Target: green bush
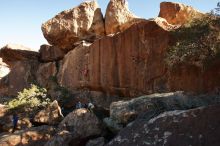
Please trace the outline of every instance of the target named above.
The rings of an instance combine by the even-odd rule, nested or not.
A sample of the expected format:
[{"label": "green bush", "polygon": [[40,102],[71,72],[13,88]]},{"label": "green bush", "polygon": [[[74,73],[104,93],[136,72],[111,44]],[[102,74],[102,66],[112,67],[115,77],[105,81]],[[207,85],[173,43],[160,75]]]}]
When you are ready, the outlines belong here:
[{"label": "green bush", "polygon": [[216,16],[211,15],[207,15],[194,19],[190,22],[178,29],[172,32],[172,36],[176,39],[174,45],[170,47],[167,53],[166,61],[169,67],[172,67],[179,64],[183,63],[188,64],[192,64],[203,68],[204,67],[213,60],[217,57],[219,57],[220,51],[220,18]]},{"label": "green bush", "polygon": [[30,88],[29,89],[25,89],[21,92],[19,92],[17,97],[9,102],[8,101],[8,105],[7,103],[9,109],[22,109],[20,108],[32,109],[34,110],[36,108],[44,107],[50,103],[50,100],[51,99],[47,98],[47,90],[38,86],[32,84]]}]

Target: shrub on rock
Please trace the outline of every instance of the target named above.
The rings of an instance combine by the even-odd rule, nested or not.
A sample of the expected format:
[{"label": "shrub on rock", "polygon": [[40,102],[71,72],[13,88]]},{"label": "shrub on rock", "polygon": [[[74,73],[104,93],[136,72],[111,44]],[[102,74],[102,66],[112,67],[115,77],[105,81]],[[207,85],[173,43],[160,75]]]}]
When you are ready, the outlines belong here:
[{"label": "shrub on rock", "polygon": [[32,109],[32,110],[36,108],[43,107],[44,107],[50,103],[50,99],[48,98],[47,97],[47,90],[36,85],[32,84],[30,88],[29,89],[25,89],[21,92],[19,92],[17,98],[13,99],[12,101],[8,102],[7,106],[12,110],[14,109],[15,110],[22,108],[28,109]]}]

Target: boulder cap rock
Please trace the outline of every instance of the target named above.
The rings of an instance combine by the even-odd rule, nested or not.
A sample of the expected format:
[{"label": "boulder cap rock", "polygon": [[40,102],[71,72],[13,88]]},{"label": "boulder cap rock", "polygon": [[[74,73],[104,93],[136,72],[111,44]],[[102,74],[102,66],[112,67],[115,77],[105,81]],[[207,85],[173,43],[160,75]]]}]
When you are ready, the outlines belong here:
[{"label": "boulder cap rock", "polygon": [[103,16],[102,15],[101,10],[98,6],[98,5],[97,1],[93,0],[94,1],[86,1],[82,3],[77,7],[73,8],[69,10],[66,10],[60,13],[53,18],[42,24],[42,29],[44,36],[51,45],[57,46],[62,49],[72,49],[72,46],[73,48],[75,42],[82,40],[87,40],[92,41],[104,35],[105,33]]},{"label": "boulder cap rock", "polygon": [[110,0],[109,4],[108,4],[105,16],[105,27],[106,33],[107,35],[112,34],[113,34],[124,31],[125,30],[135,23],[136,23],[141,20],[131,12],[130,11],[128,7],[128,3],[127,0]]},{"label": "boulder cap rock", "polygon": [[32,49],[25,47],[21,45],[13,44],[7,44],[7,45],[0,49],[0,57],[2,58],[3,62],[4,62],[9,65],[9,66],[13,64],[13,62],[19,61],[34,60],[38,60],[39,55],[40,54]]},{"label": "boulder cap rock", "polygon": [[190,6],[185,5],[181,3],[169,2],[161,2],[160,4],[160,8],[159,17],[161,17],[167,20],[167,22],[173,25],[183,25],[189,22],[193,19],[201,16],[204,15],[203,13],[197,10]]}]

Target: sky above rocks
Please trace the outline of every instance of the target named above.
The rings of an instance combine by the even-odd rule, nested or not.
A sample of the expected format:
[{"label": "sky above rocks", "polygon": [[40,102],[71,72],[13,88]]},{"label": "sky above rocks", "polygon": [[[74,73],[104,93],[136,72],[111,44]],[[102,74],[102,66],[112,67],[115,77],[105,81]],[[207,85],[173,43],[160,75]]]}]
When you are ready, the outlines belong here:
[{"label": "sky above rocks", "polygon": [[[12,43],[21,44],[25,46],[30,47],[36,50],[38,50],[41,44],[47,44],[47,41],[45,40],[41,31],[41,24],[54,16],[58,13],[64,10],[69,9],[78,5],[85,0],[0,0],[0,18],[1,22],[0,27],[0,47],[1,47],[8,43]],[[136,15],[143,18],[152,18],[156,17],[159,13],[159,5],[162,0],[128,0],[130,10]],[[203,12],[208,12],[216,6],[216,3],[220,0],[168,0],[174,2],[178,2],[193,6],[195,8]],[[104,15],[109,0],[97,0],[102,10]]]}]

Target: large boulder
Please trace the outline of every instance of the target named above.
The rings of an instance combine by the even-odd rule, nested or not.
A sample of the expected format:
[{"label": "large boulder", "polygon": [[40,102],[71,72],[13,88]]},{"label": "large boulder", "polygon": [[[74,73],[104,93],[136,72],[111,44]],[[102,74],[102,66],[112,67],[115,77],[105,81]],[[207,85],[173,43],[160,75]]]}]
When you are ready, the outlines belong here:
[{"label": "large boulder", "polygon": [[128,28],[135,23],[139,21],[138,20],[136,16],[129,11],[128,4],[127,0],[110,0],[109,4],[108,4],[105,16],[105,26],[106,34],[113,34],[124,31],[124,30]]},{"label": "large boulder", "polygon": [[180,3],[166,2],[162,2],[160,5],[160,10],[159,17],[161,17],[167,20],[168,23],[175,25],[181,25],[185,24],[191,20],[198,17],[202,16],[203,14],[197,10],[190,6],[185,5]]},{"label": "large boulder", "polygon": [[64,130],[59,132],[49,140],[44,146],[69,146],[70,141],[71,142],[73,135],[68,131],[66,131]]},{"label": "large boulder", "polygon": [[64,118],[60,107],[57,101],[56,100],[52,102],[46,109],[42,110],[36,114],[33,120],[33,121],[37,123],[51,125],[55,125],[59,124],[62,120]]},{"label": "large boulder", "polygon": [[73,135],[73,139],[79,139],[77,140],[84,139],[85,139],[92,136],[97,136],[101,134],[102,130],[101,124],[99,120],[95,115],[95,114],[91,112],[86,109],[77,109],[79,110],[75,110],[66,116],[63,121],[58,125],[59,129],[66,130],[72,133]]},{"label": "large boulder", "polygon": [[53,136],[55,131],[53,127],[47,126],[39,126],[41,127],[36,127],[24,130],[18,131],[17,131],[14,133],[2,133],[0,136],[0,145],[5,145],[3,146],[10,145],[21,145],[30,146],[43,145]]},{"label": "large boulder", "polygon": [[146,118],[150,119],[151,117],[161,113],[161,112],[173,110],[183,110],[197,107],[210,105],[218,103],[220,103],[220,97],[217,95],[188,95],[181,92],[175,92],[171,93],[165,93],[157,94],[159,93],[143,96],[126,101],[113,102],[110,107],[110,115],[111,119],[119,123],[121,123],[126,124],[134,120],[138,117],[144,116]]},{"label": "large boulder", "polygon": [[104,35],[105,34],[103,17],[100,9],[96,1],[87,1],[72,9],[64,11],[60,13],[42,25],[42,30],[45,37],[50,44],[58,47],[64,49],[72,49],[72,48],[77,41],[83,40],[87,40],[92,41],[96,38],[98,38]]},{"label": "large boulder", "polygon": [[60,60],[65,56],[66,52],[62,49],[59,48],[59,47],[47,45],[45,44],[46,45],[41,45],[39,52],[40,54],[40,61],[43,62],[51,62]]},{"label": "large boulder", "polygon": [[201,145],[208,146],[210,145],[215,146],[219,146],[220,144],[219,138],[220,134],[220,125],[219,127],[220,117],[216,115],[220,115],[220,105],[206,107],[202,107],[190,110],[180,110],[182,111],[177,110],[173,111],[165,112],[152,119],[141,119],[136,121],[128,126],[120,132],[118,136],[117,136],[110,142],[105,146],[136,146],[136,145],[140,146],[144,146],[148,145],[151,146],[155,145],[160,146],[177,146]]},{"label": "large boulder", "polygon": [[7,45],[0,49],[0,57],[2,58],[3,62],[4,62],[10,66],[11,66],[15,63],[14,62],[20,61],[37,60],[38,60],[39,54],[38,52],[32,50],[32,49],[25,47],[21,45],[11,44],[7,44]]}]

